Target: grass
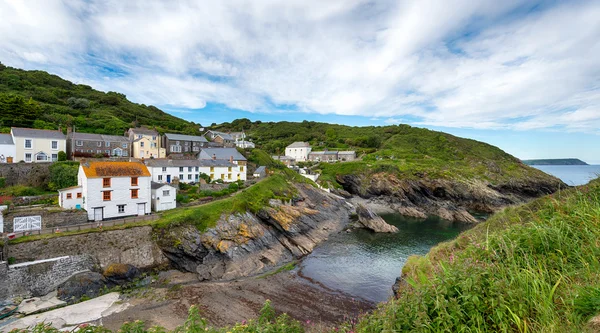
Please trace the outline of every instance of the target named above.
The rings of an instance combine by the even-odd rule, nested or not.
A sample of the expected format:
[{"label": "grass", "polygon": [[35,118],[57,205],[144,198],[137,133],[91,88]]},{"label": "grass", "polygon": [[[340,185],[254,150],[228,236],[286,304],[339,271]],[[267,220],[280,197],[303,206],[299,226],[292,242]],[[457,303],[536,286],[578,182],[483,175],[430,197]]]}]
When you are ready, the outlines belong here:
[{"label": "grass", "polygon": [[344,327],[341,331],[370,332],[391,332],[408,331],[433,332],[583,332],[591,316],[600,313],[600,180],[589,185],[542,198],[521,207],[507,209],[450,242],[440,244],[424,257],[411,257],[403,270],[404,283],[401,287],[398,298],[380,306],[375,312],[366,316],[355,326]]},{"label": "grass", "polygon": [[291,262],[286,264],[272,271],[271,271],[259,276],[258,278],[261,279],[278,274],[278,273],[290,271],[295,269],[297,265],[297,261],[293,261]]},{"label": "grass", "polygon": [[30,196],[35,196],[47,194],[56,194],[56,191],[49,191],[42,188],[25,186],[23,185],[15,185],[13,186],[8,186],[0,189],[0,195],[4,195],[13,197]]}]

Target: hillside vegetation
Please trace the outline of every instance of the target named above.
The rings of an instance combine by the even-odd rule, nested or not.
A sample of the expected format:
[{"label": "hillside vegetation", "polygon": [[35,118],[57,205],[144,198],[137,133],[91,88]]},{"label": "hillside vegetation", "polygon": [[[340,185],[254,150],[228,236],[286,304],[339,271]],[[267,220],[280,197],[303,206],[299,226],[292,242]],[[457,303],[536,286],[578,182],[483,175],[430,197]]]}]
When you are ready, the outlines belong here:
[{"label": "hillside vegetation", "polygon": [[28,71],[5,66],[0,63],[0,128],[1,132],[7,132],[10,126],[46,129],[57,129],[60,125],[64,129],[68,126],[74,125],[77,131],[104,134],[121,135],[130,127],[137,125],[144,125],[157,128],[161,133],[167,130],[193,134],[198,134],[198,126],[194,124],[168,114],[155,107],[130,102],[125,95],[115,92],[104,93],[93,89],[88,85],[76,84],[43,71]]},{"label": "hillside vegetation", "polygon": [[528,165],[588,165],[587,163],[581,160],[574,158],[566,158],[564,159],[543,159],[523,160],[522,162]]}]

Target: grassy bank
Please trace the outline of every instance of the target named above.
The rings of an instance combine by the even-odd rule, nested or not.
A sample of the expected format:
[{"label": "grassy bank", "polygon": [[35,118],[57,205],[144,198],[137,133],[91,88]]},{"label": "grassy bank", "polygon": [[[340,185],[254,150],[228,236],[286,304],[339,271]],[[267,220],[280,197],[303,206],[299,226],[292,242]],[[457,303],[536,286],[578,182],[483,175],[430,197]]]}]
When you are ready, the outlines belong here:
[{"label": "grassy bank", "polygon": [[508,209],[450,242],[439,245],[424,257],[411,257],[403,271],[405,281],[401,287],[398,299],[383,305],[375,312],[363,318],[355,327],[347,328],[346,331],[371,332],[429,331],[436,332],[583,332],[590,317],[600,313],[600,180],[589,185],[542,198],[521,207]]}]

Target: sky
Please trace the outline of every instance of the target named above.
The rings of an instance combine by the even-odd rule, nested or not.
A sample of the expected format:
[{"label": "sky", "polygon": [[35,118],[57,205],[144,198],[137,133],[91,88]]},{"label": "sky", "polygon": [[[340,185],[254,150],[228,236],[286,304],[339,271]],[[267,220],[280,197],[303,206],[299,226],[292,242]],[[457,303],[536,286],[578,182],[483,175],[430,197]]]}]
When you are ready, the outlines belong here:
[{"label": "sky", "polygon": [[0,62],[11,67],[45,70],[77,83],[88,84],[98,90],[123,92],[132,101],[158,107],[176,116],[205,125],[243,118],[266,121],[293,121],[312,120],[357,126],[403,124],[443,131],[493,144],[522,159],[575,157],[600,165],[600,1],[467,0],[415,1],[379,0],[270,0],[192,1],[0,0]]}]

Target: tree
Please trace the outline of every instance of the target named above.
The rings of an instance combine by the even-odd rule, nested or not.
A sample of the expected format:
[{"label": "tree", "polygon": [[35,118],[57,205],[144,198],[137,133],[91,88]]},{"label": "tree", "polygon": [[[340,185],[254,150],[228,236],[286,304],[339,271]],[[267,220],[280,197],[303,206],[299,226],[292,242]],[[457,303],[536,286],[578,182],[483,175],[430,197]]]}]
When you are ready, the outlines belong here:
[{"label": "tree", "polygon": [[58,154],[58,159],[59,163],[61,161],[66,161],[67,157],[67,154],[63,151],[59,151]]},{"label": "tree", "polygon": [[90,101],[84,98],[80,98],[70,97],[67,101],[68,104],[71,108],[76,109],[84,109],[90,106]]},{"label": "tree", "polygon": [[51,190],[57,190],[59,189],[77,185],[78,166],[79,164],[75,162],[68,162],[57,162],[51,165],[49,169],[50,173],[48,188]]}]

